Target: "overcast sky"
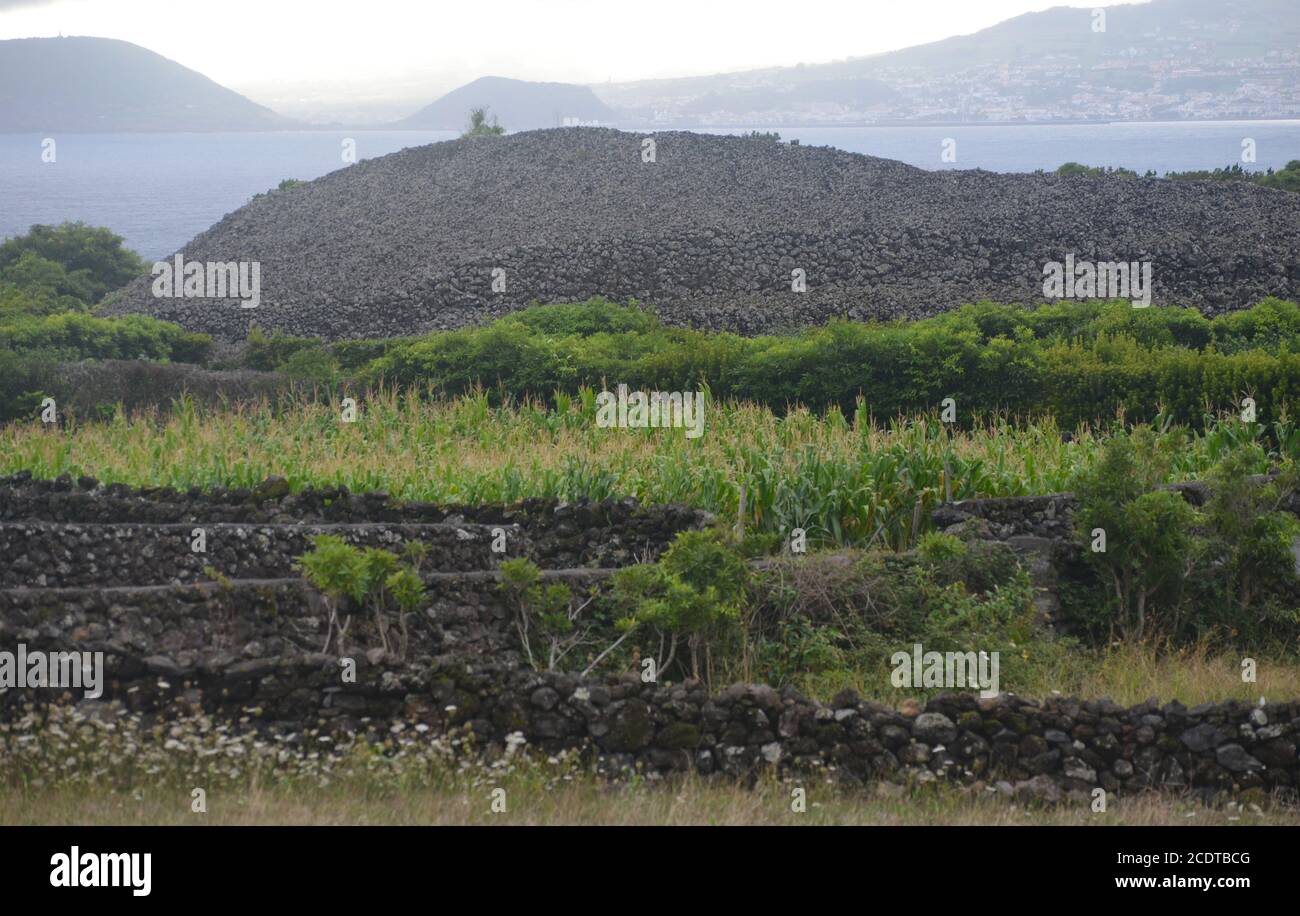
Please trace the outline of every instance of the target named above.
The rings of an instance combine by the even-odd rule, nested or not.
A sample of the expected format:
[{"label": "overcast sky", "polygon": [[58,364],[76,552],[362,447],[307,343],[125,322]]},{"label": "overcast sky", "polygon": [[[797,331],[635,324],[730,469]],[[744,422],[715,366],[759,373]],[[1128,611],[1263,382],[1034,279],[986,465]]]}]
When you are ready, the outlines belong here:
[{"label": "overcast sky", "polygon": [[1064,5],[1092,7],[1098,3],[1042,0],[527,0],[67,0],[0,0],[0,38],[65,35],[116,37],[141,45],[234,88],[305,82],[364,85],[436,75],[438,81],[464,82],[485,75],[581,82],[703,74],[754,67],[824,61],[885,51],[977,30],[1022,13]]}]

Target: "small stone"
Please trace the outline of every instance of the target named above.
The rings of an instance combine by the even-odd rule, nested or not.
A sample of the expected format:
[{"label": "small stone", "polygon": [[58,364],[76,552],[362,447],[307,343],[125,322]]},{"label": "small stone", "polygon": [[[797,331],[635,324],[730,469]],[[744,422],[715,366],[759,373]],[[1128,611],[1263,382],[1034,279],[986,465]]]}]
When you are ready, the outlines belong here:
[{"label": "small stone", "polygon": [[1227,736],[1216,727],[1208,723],[1204,723],[1183,732],[1179,739],[1193,752],[1200,753],[1213,749],[1227,740]]},{"label": "small stone", "polygon": [[558,694],[553,688],[543,686],[533,691],[530,697],[530,701],[534,706],[544,710],[549,710],[555,707],[559,700]]},{"label": "small stone", "polygon": [[1264,764],[1248,753],[1238,744],[1226,744],[1217,748],[1216,757],[1220,765],[1232,772],[1246,772],[1260,769],[1264,769]]},{"label": "small stone", "polygon": [[948,743],[956,739],[957,731],[955,724],[946,716],[941,713],[927,712],[917,716],[912,727],[913,734],[918,740],[930,743]]},{"label": "small stone", "polygon": [[1062,772],[1067,777],[1091,783],[1096,780],[1096,771],[1077,758],[1071,758],[1064,763]]}]

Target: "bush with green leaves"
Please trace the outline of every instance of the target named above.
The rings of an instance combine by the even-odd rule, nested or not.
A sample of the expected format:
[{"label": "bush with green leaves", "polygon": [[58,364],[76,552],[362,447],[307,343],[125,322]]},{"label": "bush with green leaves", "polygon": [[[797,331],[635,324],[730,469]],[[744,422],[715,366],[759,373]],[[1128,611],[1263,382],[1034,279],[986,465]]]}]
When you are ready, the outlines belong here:
[{"label": "bush with green leaves", "polygon": [[[1300,193],[1300,160],[1289,160],[1282,169],[1248,170],[1238,163],[1210,170],[1168,171],[1163,175],[1164,180],[1181,181],[1207,181],[1251,183],[1264,187]],[[1083,175],[1101,177],[1138,178],[1138,173],[1133,170],[1121,167],[1091,167],[1075,162],[1069,162],[1058,167],[1055,174],[1063,176]],[[1158,177],[1154,170],[1149,170],[1140,177],[1151,179]]]},{"label": "bush with green leaves", "polygon": [[106,228],[89,226],[79,222],[66,222],[59,225],[33,225],[28,233],[14,237],[0,244],[0,291],[7,284],[30,291],[46,306],[36,309],[39,313],[50,314],[48,307],[51,296],[74,300],[81,311],[98,303],[110,292],[118,289],[145,271],[146,263],[123,245],[123,239]]},{"label": "bush with green leaves", "polygon": [[40,317],[26,317],[0,322],[0,348],[22,353],[35,351],[56,352],[69,361],[84,359],[133,359],[201,363],[205,361],[212,339],[204,334],[187,331],[174,324],[145,316],[132,315],[109,319],[84,314],[70,313]]},{"label": "bush with green leaves", "polygon": [[[1138,178],[1138,173],[1133,170],[1121,167],[1092,167],[1076,162],[1071,161],[1063,164],[1057,168],[1055,174],[1059,176],[1071,176],[1082,175],[1094,177],[1119,177]],[[1147,177],[1154,177],[1149,172]]]},{"label": "bush with green leaves", "polygon": [[1245,169],[1238,163],[1211,170],[1200,170],[1181,172],[1167,172],[1165,178],[1172,180],[1184,180],[1246,182],[1279,190],[1300,192],[1300,160],[1289,160],[1280,171],[1269,168],[1262,171]]},{"label": "bush with green leaves", "polygon": [[[1118,435],[1109,440],[1099,461],[1080,475],[1074,489],[1078,502],[1074,520],[1090,548],[1089,556],[1115,606],[1115,625],[1125,638],[1142,638],[1155,618],[1169,618],[1183,598],[1183,584],[1199,559],[1200,546],[1191,533],[1200,516],[1179,492],[1159,488],[1167,456],[1157,448],[1157,438],[1146,427]],[[1095,538],[1099,549],[1091,549]]]},{"label": "bush with green leaves", "polygon": [[497,123],[495,116],[489,118],[487,107],[474,107],[469,112],[466,130],[462,134],[462,138],[474,138],[499,136],[505,133],[505,128]]},{"label": "bush with green leaves", "polygon": [[287,335],[275,330],[269,335],[254,324],[249,330],[242,357],[242,365],[247,368],[262,371],[273,371],[278,369],[289,359],[300,351],[319,348],[321,344],[318,339]]},{"label": "bush with green leaves", "polygon": [[788,334],[751,337],[664,326],[651,312],[594,298],[587,303],[535,307],[486,325],[388,342],[380,356],[355,371],[364,383],[427,387],[446,396],[484,389],[495,403],[528,398],[547,399],[620,383],[643,390],[708,390],[717,399],[744,399],[784,412],[795,404],[850,413],[860,401],[879,419],[932,410],[945,397],[955,398],[963,425],[994,414],[1052,415],[1063,429],[1124,415],[1129,422],[1151,422],[1160,417],[1198,429],[1209,413],[1239,407],[1243,396],[1254,397],[1259,418],[1277,421],[1300,392],[1300,305],[1270,298],[1248,310],[1208,319],[1192,308],[1132,309],[1130,302],[1060,302],[1031,309],[981,302],[917,322],[837,322]]},{"label": "bush with green leaves", "polygon": [[[333,535],[317,535],[312,538],[313,549],[299,557],[298,564],[304,575],[327,599],[330,616],[324,651],[335,641],[338,653],[345,653],[344,639],[351,624],[351,611],[371,611],[375,631],[385,652],[393,651],[389,640],[390,610],[396,610],[399,633],[398,657],[404,657],[409,647],[408,615],[416,609],[424,597],[424,587],[415,561],[404,563],[395,553],[378,548],[358,548]],[[337,618],[341,611],[346,617],[341,624]]]},{"label": "bush with green leaves", "polygon": [[92,315],[89,311],[109,293],[144,271],[145,264],[109,230],[67,222],[59,226],[33,226],[30,232],[0,243],[0,422],[34,417],[34,406],[47,396],[65,404],[70,393],[64,364],[85,360],[138,360],[204,363],[212,340],[168,322],[137,315],[109,319]]},{"label": "bush with green leaves", "polygon": [[1278,641],[1292,650],[1300,645],[1300,589],[1293,546],[1300,535],[1300,521],[1284,507],[1298,489],[1294,465],[1264,480],[1255,475],[1268,460],[1256,443],[1247,440],[1229,448],[1205,478],[1209,497],[1199,510],[1181,492],[1161,487],[1173,443],[1144,426],[1110,438],[1099,461],[1077,476],[1075,520],[1084,564],[1096,577],[1082,583],[1077,575],[1065,585],[1069,605],[1085,628],[1100,636],[1109,627],[1128,640],[1153,636],[1185,642],[1213,634],[1243,642]]},{"label": "bush with green leaves", "polygon": [[594,598],[578,602],[568,586],[560,582],[544,583],[540,569],[527,558],[513,558],[500,563],[501,582],[499,586],[513,607],[517,634],[529,665],[549,671],[559,670],[560,666],[572,653],[593,647],[601,642],[602,622],[587,612]]},{"label": "bush with green leaves", "polygon": [[712,680],[715,649],[725,650],[737,631],[749,579],[749,566],[741,550],[717,529],[680,532],[658,562],[626,568],[615,574],[610,597],[620,629],[626,634],[638,630],[651,633],[654,663],[659,673],[671,673],[681,643],[687,648],[690,677]]},{"label": "bush with green leaves", "polygon": [[[1034,681],[1072,650],[1072,641],[1054,636],[1039,618],[1029,577],[1009,547],[981,540],[973,532],[960,538],[944,534],[928,534],[915,552],[897,553],[875,550],[811,554],[774,560],[757,574],[751,589],[750,605],[744,617],[744,649],[735,674],[747,680],[759,680],[779,686],[791,685],[816,696],[829,696],[847,687],[875,697],[892,691],[890,658],[898,650],[910,652],[918,642],[928,651],[998,652],[1001,660],[1000,680],[1005,689],[1023,681]],[[916,684],[910,694],[925,693]]]},{"label": "bush with green leaves", "polygon": [[386,384],[455,396],[483,390],[493,404],[530,399],[557,401],[623,382],[635,390],[708,390],[715,399],[741,399],[785,413],[794,405],[849,414],[861,407],[879,420],[933,410],[943,397],[955,398],[962,426],[996,415],[1052,415],[1061,429],[1123,417],[1129,423],[1168,421],[1200,430],[1217,411],[1239,410],[1243,397],[1253,397],[1261,420],[1280,421],[1300,390],[1300,305],[1269,298],[1251,308],[1208,319],[1195,310],[1167,307],[1134,310],[1129,302],[1069,301],[1028,308],[984,302],[914,322],[833,322],[787,334],[754,337],[665,326],[650,310],[597,298],[585,302],[531,307],[483,326],[386,341],[323,342],[253,332],[245,364],[256,369],[292,370],[297,377],[323,382],[343,372],[372,387]]},{"label": "bush with green leaves", "polygon": [[1290,466],[1262,481],[1253,476],[1260,458],[1248,447],[1231,452],[1205,479],[1211,494],[1202,511],[1203,561],[1194,597],[1196,611],[1186,623],[1201,632],[1215,631],[1241,644],[1275,643],[1290,651],[1300,650],[1300,580],[1296,572],[1296,548],[1300,534],[1300,520],[1283,506],[1290,505],[1300,486],[1295,467]]}]

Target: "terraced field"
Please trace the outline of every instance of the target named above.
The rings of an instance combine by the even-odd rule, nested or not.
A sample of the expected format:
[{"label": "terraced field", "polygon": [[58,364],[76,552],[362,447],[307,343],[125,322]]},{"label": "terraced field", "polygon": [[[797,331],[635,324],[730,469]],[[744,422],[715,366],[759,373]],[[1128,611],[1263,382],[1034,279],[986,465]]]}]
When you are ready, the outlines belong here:
[{"label": "terraced field", "polygon": [[[0,639],[31,652],[103,652],[105,676],[100,697],[30,686],[2,694],[7,779],[50,779],[45,755],[88,728],[133,728],[203,759],[268,747],[311,755],[316,740],[400,757],[450,745],[493,760],[532,749],[615,778],[634,773],[718,775],[749,781],[765,772],[788,779],[828,779],[840,785],[950,783],[1030,802],[1087,801],[1095,788],[1127,796],[1157,786],[1212,798],[1226,793],[1261,804],[1293,795],[1297,782],[1295,735],[1300,726],[1300,703],[1146,704],[1126,708],[1111,701],[946,694],[894,708],[845,691],[824,704],[784,687],[648,678],[635,656],[628,671],[583,676],[579,668],[526,663],[518,612],[503,588],[502,562],[526,558],[540,567],[540,587],[563,585],[575,621],[620,567],[657,559],[680,532],[708,527],[709,514],[672,506],[642,507],[629,500],[569,505],[537,499],[513,508],[453,509],[337,490],[288,493],[281,480],[243,491],[134,490],[85,480],[34,481],[22,475],[0,481],[0,540],[9,558],[0,580]],[[425,590],[414,612],[383,628],[374,616],[337,604],[303,579],[298,559],[320,533],[360,547],[384,547],[412,556]],[[278,756],[261,761],[271,779],[300,764]],[[103,753],[98,736],[71,755]]]}]

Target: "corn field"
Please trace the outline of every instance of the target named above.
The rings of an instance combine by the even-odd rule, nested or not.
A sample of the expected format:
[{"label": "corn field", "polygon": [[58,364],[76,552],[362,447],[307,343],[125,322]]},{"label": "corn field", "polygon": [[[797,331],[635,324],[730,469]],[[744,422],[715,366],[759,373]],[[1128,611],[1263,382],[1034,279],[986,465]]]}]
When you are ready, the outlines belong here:
[{"label": "corn field", "polygon": [[[681,503],[706,509],[753,532],[787,532],[797,526],[821,543],[906,548],[915,540],[934,506],[946,500],[1050,493],[1069,489],[1075,473],[1095,459],[1111,430],[1082,428],[1062,432],[1050,419],[1021,422],[998,416],[959,430],[929,414],[877,424],[861,403],[850,420],[836,408],[819,415],[799,408],[782,415],[752,404],[707,402],[705,435],[689,440],[681,429],[613,429],[597,427],[594,391],[556,395],[553,407],[529,402],[493,407],[481,392],[449,400],[388,390],[370,394],[361,401],[355,422],[342,422],[338,405],[308,398],[278,405],[203,407],[184,399],[165,412],[69,425],[18,423],[0,428],[0,474],[26,470],[41,478],[87,475],[134,486],[251,487],[272,475],[285,476],[293,488],[342,485],[355,492],[384,489],[394,498],[450,504],[512,503],[531,496],[574,500],[632,496],[645,503]],[[1261,472],[1300,453],[1300,433],[1284,422],[1268,428],[1231,417],[1212,418],[1201,435],[1170,428],[1159,430],[1174,456],[1172,479],[1196,479],[1231,449],[1254,447]]]}]

